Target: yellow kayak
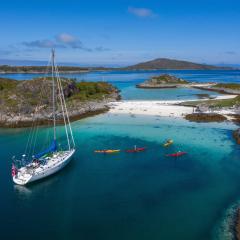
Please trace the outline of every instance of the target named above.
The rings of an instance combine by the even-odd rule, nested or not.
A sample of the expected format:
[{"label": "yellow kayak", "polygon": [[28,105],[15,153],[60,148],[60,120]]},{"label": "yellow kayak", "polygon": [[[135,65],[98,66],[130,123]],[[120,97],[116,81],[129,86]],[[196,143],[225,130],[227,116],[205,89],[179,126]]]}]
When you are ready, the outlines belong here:
[{"label": "yellow kayak", "polygon": [[93,152],[98,153],[116,153],[121,151],[118,149],[116,150],[96,150]]},{"label": "yellow kayak", "polygon": [[173,140],[172,139],[168,139],[170,140],[167,140],[165,144],[163,144],[164,147],[168,147],[173,144]]}]

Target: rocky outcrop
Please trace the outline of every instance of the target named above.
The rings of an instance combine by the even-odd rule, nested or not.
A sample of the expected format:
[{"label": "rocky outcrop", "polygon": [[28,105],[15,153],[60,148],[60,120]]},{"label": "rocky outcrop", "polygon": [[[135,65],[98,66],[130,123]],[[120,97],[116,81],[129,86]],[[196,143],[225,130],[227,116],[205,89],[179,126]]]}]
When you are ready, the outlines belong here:
[{"label": "rocky outcrop", "polygon": [[[0,127],[11,127],[9,128],[26,127],[31,126],[33,122],[36,122],[38,126],[39,125],[45,125],[52,121],[52,114],[47,112],[43,113],[43,112],[38,114],[28,113],[30,114],[22,113],[16,113],[18,114],[10,113],[4,113],[0,112]],[[103,113],[109,110],[108,103],[114,101],[118,100],[118,96],[114,97],[108,98],[106,100],[98,101],[92,101],[79,103],[79,105],[68,109],[69,117],[71,121],[79,120],[80,119],[98,114]],[[57,115],[57,123],[62,125],[63,121],[62,116],[62,112],[58,110]]]},{"label": "rocky outcrop", "polygon": [[237,143],[238,144],[240,144],[240,128],[238,128],[238,129],[233,131],[233,136]]},{"label": "rocky outcrop", "polygon": [[185,116],[185,119],[193,122],[222,122],[228,119],[224,116],[220,114],[210,113],[192,113],[194,114],[189,114]]},{"label": "rocky outcrop", "polygon": [[240,240],[240,209],[239,207],[236,211],[235,222],[234,229],[233,229],[235,237],[236,240]]},{"label": "rocky outcrop", "polygon": [[178,78],[174,76],[166,74],[162,74],[164,75],[156,76],[152,77],[151,79],[144,82],[140,84],[136,85],[136,87],[141,88],[173,88],[182,87],[187,84],[188,84],[188,82],[180,78]]},{"label": "rocky outcrop", "polygon": [[[31,124],[43,125],[53,121],[52,106],[52,83],[51,79],[33,79],[35,80],[21,81],[12,87],[4,87],[1,92],[0,99],[1,106],[0,111],[0,127],[27,127],[33,125]],[[94,83],[86,82],[81,82],[79,83],[72,79],[62,79],[63,91],[66,101],[70,120],[77,120],[81,118],[101,113],[108,110],[108,103],[111,101],[115,101],[120,99],[120,95],[118,90],[110,84],[101,82]],[[57,123],[61,124],[63,122],[61,105],[59,103],[56,107],[56,117]],[[59,92],[56,93],[58,99]],[[1,87],[1,80],[0,85]]]}]

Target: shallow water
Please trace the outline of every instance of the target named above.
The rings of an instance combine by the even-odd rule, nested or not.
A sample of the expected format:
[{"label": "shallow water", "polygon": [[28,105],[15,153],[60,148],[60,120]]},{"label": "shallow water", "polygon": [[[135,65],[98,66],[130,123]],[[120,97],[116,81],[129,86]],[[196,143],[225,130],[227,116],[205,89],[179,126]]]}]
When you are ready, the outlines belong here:
[{"label": "shallow water", "polygon": [[[0,129],[0,184],[2,189],[0,210],[1,214],[1,224],[0,239],[7,239],[102,239],[162,239],[167,240],[184,239],[213,239],[217,238],[230,239],[229,234],[222,234],[221,229],[229,230],[223,224],[229,217],[229,209],[240,197],[239,193],[240,183],[240,163],[239,159],[240,147],[236,145],[232,138],[232,130],[237,128],[232,123],[208,124],[190,123],[182,119],[162,118],[155,116],[147,116],[113,115],[108,113],[72,123],[77,146],[77,151],[72,162],[62,171],[49,178],[27,187],[13,186],[11,178],[11,155],[22,155],[27,140],[29,129]],[[95,154],[93,150],[109,148],[125,150],[133,147],[134,145],[147,147],[147,151],[135,154],[128,154],[123,151],[118,154],[108,155]],[[39,130],[39,142],[48,143],[46,136],[52,131],[42,126]],[[181,150],[189,153],[177,159],[169,158],[164,155]],[[163,148],[162,144],[167,138],[172,138],[174,143],[170,148]],[[58,127],[58,132],[61,144],[64,137],[63,127]],[[174,96],[178,94],[165,91],[164,94]],[[36,151],[41,150],[38,144]],[[148,99],[149,94],[142,97]],[[132,83],[127,87],[134,87]]]},{"label": "shallow water", "polygon": [[[41,182],[25,187],[13,186],[10,178],[11,156],[14,152],[20,154],[22,147],[18,145],[21,140],[26,139],[26,130],[1,130],[0,143],[2,148],[0,165],[2,172],[0,177],[3,187],[3,195],[1,209],[4,219],[4,223],[12,223],[1,232],[13,237],[34,236],[39,225],[43,225],[48,234],[48,239],[55,237],[62,239],[72,238],[97,239],[211,239],[214,227],[226,207],[239,195],[240,175],[238,169],[240,165],[238,157],[239,149],[232,140],[231,131],[235,126],[231,124],[190,124],[183,120],[175,120],[167,118],[140,117],[134,118],[126,115],[116,116],[107,114],[79,121],[73,124],[78,150],[73,160],[68,167],[59,173]],[[146,152],[135,154],[128,154],[124,152],[113,155],[96,155],[93,150],[106,148],[123,149],[131,148],[135,145],[148,147]],[[178,151],[188,151],[187,155],[177,159],[167,158],[165,154]],[[166,138],[174,138],[174,145],[167,149],[161,146]],[[9,231],[13,223],[15,231]],[[63,129],[59,127],[60,134],[63,135]],[[43,141],[45,133],[40,136]],[[42,132],[47,131],[43,127]]]}]

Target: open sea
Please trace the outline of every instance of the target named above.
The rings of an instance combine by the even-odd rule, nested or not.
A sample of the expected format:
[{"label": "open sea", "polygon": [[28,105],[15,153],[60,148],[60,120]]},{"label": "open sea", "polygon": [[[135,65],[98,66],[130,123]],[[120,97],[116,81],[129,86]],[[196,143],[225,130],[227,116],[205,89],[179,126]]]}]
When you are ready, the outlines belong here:
[{"label": "open sea", "polygon": [[[77,152],[69,165],[60,172],[48,178],[25,187],[13,185],[11,174],[11,159],[13,155],[20,156],[24,151],[28,137],[29,129],[0,129],[0,239],[44,239],[121,240],[125,239],[138,240],[203,240],[214,239],[227,240],[234,239],[232,226],[233,222],[233,213],[240,199],[240,147],[234,142],[231,131],[239,127],[231,123],[191,123],[186,120],[154,116],[143,116],[119,115],[107,113],[77,121],[72,124],[77,148]],[[162,71],[96,72],[80,74],[64,74],[63,76],[75,78],[80,81],[107,81],[120,88],[123,99],[132,100],[157,100],[198,99],[196,94],[203,93],[219,95],[216,93],[194,89],[164,89],[160,90],[138,89],[134,86],[152,76],[162,73],[169,73],[190,81],[203,82],[240,82],[240,71]],[[123,152],[116,154],[108,155],[94,154],[95,149],[126,149],[133,148],[134,144],[140,147],[147,147],[147,151],[134,154]],[[51,134],[51,129],[44,127],[40,127],[36,150],[40,150],[47,135]],[[6,77],[21,80],[27,80],[41,75],[31,74],[0,74],[0,77]],[[181,150],[189,153],[179,158],[169,158],[164,155]],[[163,148],[161,144],[169,138],[174,139],[174,144],[168,148]],[[60,125],[57,130],[61,140],[64,139],[64,128]]]}]

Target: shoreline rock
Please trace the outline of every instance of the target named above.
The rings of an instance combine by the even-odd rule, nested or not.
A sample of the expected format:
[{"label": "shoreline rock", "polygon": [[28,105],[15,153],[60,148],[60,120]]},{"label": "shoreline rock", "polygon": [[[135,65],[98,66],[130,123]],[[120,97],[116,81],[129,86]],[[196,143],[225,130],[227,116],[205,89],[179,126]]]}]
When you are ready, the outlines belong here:
[{"label": "shoreline rock", "polygon": [[236,240],[240,240],[240,208],[238,207],[236,211],[235,219],[234,224],[235,222],[233,231],[234,232],[235,238]]},{"label": "shoreline rock", "polygon": [[[113,95],[113,96],[102,101],[101,100],[95,101],[93,101],[78,103],[82,106],[74,107],[74,109],[68,109],[69,118],[71,122],[72,122],[85,118],[108,112],[109,108],[108,104],[109,102],[118,101],[122,98],[120,96],[118,93],[114,94]],[[36,122],[38,126],[42,126],[47,125],[52,122],[51,115],[47,114],[43,114],[35,115],[35,120],[33,120],[33,114],[2,114],[0,111],[0,128],[20,128],[31,127],[34,121],[35,122]],[[56,115],[57,118],[56,123],[60,125],[64,123],[62,118],[57,116]],[[59,112],[58,115],[61,115],[61,112]]]},{"label": "shoreline rock", "polygon": [[237,143],[238,144],[240,144],[240,128],[237,129],[233,131],[233,136]]},{"label": "shoreline rock", "polygon": [[[33,125],[47,125],[53,121],[52,102],[52,81],[50,78],[46,79],[38,78],[33,80],[23,81],[16,81],[9,79],[0,79],[0,102],[2,107],[0,109],[0,127],[5,128],[13,128],[28,127]],[[120,91],[110,84],[102,82],[77,82],[73,79],[62,78],[63,92],[66,101],[68,113],[70,120],[73,121],[86,117],[109,111],[108,103],[122,99],[121,98]],[[63,124],[63,116],[62,111],[64,111],[60,106],[60,101],[57,102],[55,111],[57,124]],[[59,93],[56,88],[56,99],[59,99]]]},{"label": "shoreline rock", "polygon": [[189,114],[185,116],[185,119],[192,122],[205,122],[203,123],[212,122],[223,122],[227,120],[228,119],[224,116],[220,114],[212,113],[192,113],[194,114]]},{"label": "shoreline rock", "polygon": [[176,88],[179,86],[175,85],[162,85],[156,86],[144,85],[144,83],[136,85],[137,88],[152,89],[157,89],[172,88]]},{"label": "shoreline rock", "polygon": [[240,93],[240,91],[236,91],[229,89],[219,88],[209,87],[205,86],[207,87],[201,86],[193,86],[195,85],[191,86],[196,89],[204,90],[209,91],[216,92],[222,94],[235,95],[239,95]]}]

